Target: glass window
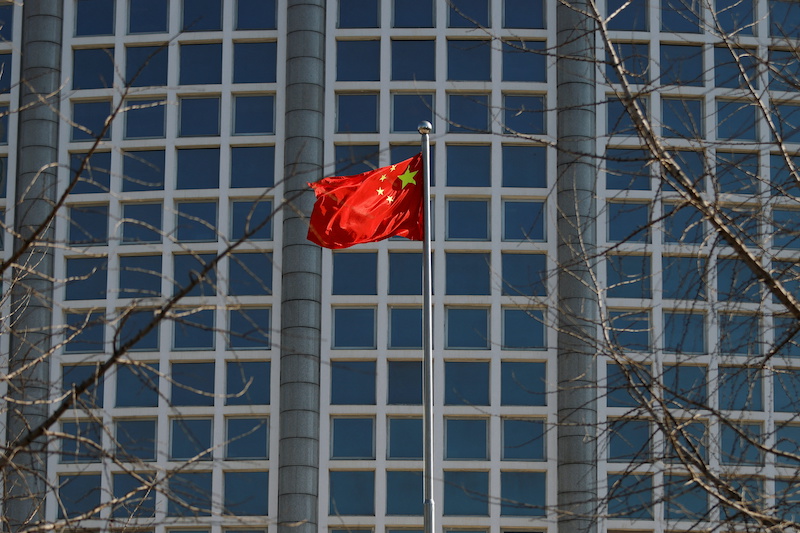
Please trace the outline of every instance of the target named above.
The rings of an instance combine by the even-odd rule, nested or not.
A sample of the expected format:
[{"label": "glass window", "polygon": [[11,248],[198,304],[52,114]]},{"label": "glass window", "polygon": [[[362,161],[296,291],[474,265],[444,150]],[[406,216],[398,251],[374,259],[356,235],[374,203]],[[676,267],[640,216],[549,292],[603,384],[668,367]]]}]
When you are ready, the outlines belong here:
[{"label": "glass window", "polygon": [[236,5],[236,30],[251,30],[276,29],[276,4],[275,0],[237,0]]},{"label": "glass window", "polygon": [[546,342],[544,322],[544,311],[537,309],[504,308],[502,318],[503,326],[502,350],[521,350],[542,349],[546,348]]},{"label": "glass window", "polygon": [[[109,191],[110,183],[111,152],[95,152],[91,154],[85,153],[70,153],[70,176],[73,180],[77,175],[77,181],[70,192],[76,194],[104,193]],[[0,198],[5,198],[5,176],[0,175]],[[4,158],[0,163],[0,172],[7,173],[7,162]]]},{"label": "glass window", "polygon": [[104,327],[106,322],[103,312],[70,312],[66,314],[66,324],[65,335],[67,342],[64,346],[64,351],[68,353],[96,353],[103,352],[105,348],[105,335]]},{"label": "glass window", "polygon": [[172,494],[180,495],[179,498],[168,498],[167,515],[173,517],[185,517],[210,516],[211,512],[212,482],[212,472],[187,472],[176,472],[169,478],[167,490]]},{"label": "glass window", "polygon": [[182,363],[172,362],[171,367],[171,381],[172,389],[171,404],[175,406],[212,406],[214,402],[214,362],[188,362]]},{"label": "glass window", "polygon": [[651,461],[651,445],[650,424],[647,420],[627,419],[609,420],[608,462],[633,462],[638,463]]},{"label": "glass window", "polygon": [[272,273],[273,267],[272,254],[268,252],[248,252],[246,253],[232,253],[229,258],[229,281],[228,294],[232,296],[257,295],[272,295]]},{"label": "glass window", "polygon": [[225,401],[226,405],[270,405],[270,377],[271,365],[269,361],[228,361],[226,365],[226,394]]},{"label": "glass window", "polygon": [[763,396],[760,370],[756,368],[738,367],[721,367],[719,369],[719,405],[721,409],[734,410],[744,410],[759,411],[763,410]]},{"label": "glass window", "polygon": [[165,150],[145,150],[132,152],[123,152],[123,173],[122,188],[123,192],[132,192],[156,190],[163,190],[165,181]]},{"label": "glass window", "polygon": [[116,374],[117,383],[116,392],[116,407],[157,407],[159,395],[158,388],[159,379],[158,375],[159,363],[150,363],[146,365],[132,365],[118,366]]},{"label": "glass window", "polygon": [[608,512],[616,518],[643,519],[653,519],[653,496],[652,492],[653,486],[653,480],[651,475],[635,474],[609,474],[607,479],[609,492],[608,499]]},{"label": "glass window", "polygon": [[393,39],[391,43],[392,65],[391,79],[395,81],[401,80],[418,81],[435,81],[435,40],[421,40]]},{"label": "glass window", "polygon": [[647,255],[609,255],[606,261],[606,270],[608,287],[607,292],[609,297],[620,298],[651,298],[651,257]]},{"label": "glass window", "polygon": [[[609,95],[606,105],[607,123],[607,132],[611,135],[620,135],[633,136],[637,135],[637,129],[623,102],[619,99]],[[649,101],[646,97],[642,97],[636,100],[640,109],[645,116],[649,118]]]},{"label": "glass window", "polygon": [[233,83],[272,83],[276,82],[277,60],[277,44],[274,40],[265,42],[242,42],[233,44],[234,61],[233,70]]},{"label": "glass window", "polygon": [[501,516],[545,516],[547,499],[546,472],[501,471]]},{"label": "glass window", "polygon": [[780,343],[785,342],[785,344],[778,349],[777,353],[784,356],[791,357],[800,357],[800,339],[795,331],[797,323],[795,319],[785,316],[774,316],[775,342],[776,346]]},{"label": "glass window", "polygon": [[769,51],[769,64],[773,67],[768,69],[769,77],[769,88],[774,91],[788,91],[797,92],[800,88],[798,84],[798,79],[800,79],[800,59],[794,51],[788,50],[777,50],[773,49]]},{"label": "glass window", "polygon": [[142,256],[119,256],[119,297],[124,298],[141,298],[156,297],[161,295],[161,286],[162,276],[161,265],[162,255],[144,255]]},{"label": "glass window", "polygon": [[434,94],[392,94],[392,100],[393,106],[392,111],[393,113],[392,132],[418,132],[417,126],[420,120],[427,120],[433,124],[434,118]]},{"label": "glass window", "polygon": [[88,246],[103,245],[108,243],[108,204],[102,204],[100,205],[79,205],[69,207],[69,213],[70,223],[68,240],[70,244],[76,244],[84,246]]},{"label": "glass window", "polygon": [[215,136],[220,134],[220,102],[219,97],[206,97],[202,98],[193,97],[189,98],[180,98],[180,136]]},{"label": "glass window", "polygon": [[779,154],[771,154],[769,162],[770,170],[770,184],[772,188],[772,195],[798,196],[800,193],[798,189],[797,181],[791,172],[783,156]]},{"label": "glass window", "polygon": [[[787,103],[773,103],[773,112],[772,119],[777,131],[778,135],[784,142],[793,143],[800,143],[800,106]],[[754,114],[755,108],[752,109]]]},{"label": "glass window", "polygon": [[141,335],[142,331],[155,321],[154,309],[141,309],[137,308],[128,314],[124,320],[120,325],[118,339],[114,341],[120,346],[128,343],[134,341],[129,348],[130,351],[157,351],[159,348],[159,325],[157,321],[153,327],[148,332]]},{"label": "glass window", "polygon": [[706,353],[705,335],[706,327],[704,314],[696,313],[669,311],[664,311],[664,324],[663,345],[665,351],[684,354],[691,353]]},{"label": "glass window", "polygon": [[610,334],[612,342],[615,344],[616,348],[629,351],[647,351],[651,348],[650,335],[650,320],[648,312],[624,311],[612,311],[609,313],[610,323]]},{"label": "glass window", "polygon": [[484,308],[461,308],[447,307],[446,312],[446,349],[488,349],[490,340],[488,327],[489,317],[489,310]]},{"label": "glass window", "polygon": [[[274,183],[274,146],[249,146],[245,147],[231,147],[231,171],[230,176],[232,188],[249,188],[253,187],[264,188],[272,187]],[[258,203],[258,207],[267,202],[263,201]]]},{"label": "glass window", "polygon": [[375,28],[379,27],[379,12],[377,0],[339,0],[338,19],[338,28]]},{"label": "glass window", "polygon": [[103,427],[101,422],[97,421],[87,420],[83,421],[62,421],[60,430],[69,437],[61,437],[61,448],[60,463],[88,463],[99,462],[102,455],[102,443]]},{"label": "glass window", "polygon": [[[110,35],[114,34],[114,0],[77,0],[76,5],[76,21],[75,36]],[[7,40],[10,40],[10,32]]]},{"label": "glass window", "polygon": [[489,115],[488,96],[483,94],[448,94],[448,100],[449,106],[448,131],[452,132],[469,133],[489,133]]},{"label": "glass window", "polygon": [[[199,273],[203,271],[207,264],[215,258],[215,254],[174,254],[173,259],[174,275],[173,282],[175,283],[173,294],[177,294],[185,286],[197,278]],[[205,279],[202,280],[185,295],[187,296],[212,296],[216,294],[216,271],[213,267],[205,275]]]},{"label": "glass window", "polygon": [[363,144],[361,145],[336,145],[335,150],[336,167],[334,171],[337,175],[356,174],[374,170],[378,167],[378,156],[380,152],[378,145],[374,144]]},{"label": "glass window", "polygon": [[214,348],[214,338],[215,336],[214,325],[215,314],[213,309],[203,309],[196,311],[184,310],[180,319],[174,319],[174,332],[173,345],[175,350],[210,350]]},{"label": "glass window", "polygon": [[545,423],[541,420],[521,418],[522,419],[504,418],[502,422],[502,460],[515,461],[519,460],[528,461],[542,461],[546,459],[545,450],[546,446],[545,431]]},{"label": "glass window", "polygon": [[704,138],[703,112],[703,101],[698,99],[666,97],[662,99],[662,135],[671,138]]},{"label": "glass window", "polygon": [[270,308],[242,308],[228,310],[228,347],[235,350],[246,349],[270,349],[271,326],[270,321]]},{"label": "glass window", "polygon": [[157,203],[145,203],[123,204],[122,241],[124,243],[161,242],[162,236],[162,222],[161,218],[163,210],[163,205],[159,202]]},{"label": "glass window", "polygon": [[[266,516],[268,512],[268,498],[269,474],[265,471],[249,471],[241,472],[231,471],[224,473],[224,504],[225,512],[239,516]],[[256,486],[259,490],[252,490]]]},{"label": "glass window", "polygon": [[796,38],[800,37],[800,26],[796,22],[800,17],[800,6],[792,0],[769,0],[768,7],[769,12],[770,36],[782,38]]},{"label": "glass window", "polygon": [[607,3],[607,16],[614,16],[607,23],[608,30],[647,31],[648,27],[648,5],[647,0],[609,0]]},{"label": "glass window", "polygon": [[375,405],[376,391],[375,385],[376,373],[375,361],[331,361],[331,405]]},{"label": "glass window", "polygon": [[504,41],[502,50],[503,56],[502,77],[504,81],[546,82],[546,41]]},{"label": "glass window", "polygon": [[452,145],[447,145],[447,186],[456,186],[488,187],[491,183],[491,148],[487,145]]},{"label": "glass window", "polygon": [[652,380],[650,365],[632,362],[623,368],[619,364],[607,364],[606,399],[608,407],[635,407],[640,406],[642,401],[648,401],[650,397],[649,387]]},{"label": "glass window", "polygon": [[448,27],[455,28],[463,28],[486,27],[490,27],[489,3],[485,0],[454,0],[449,5]]},{"label": "glass window", "polygon": [[606,168],[606,188],[621,190],[649,190],[651,186],[650,168],[649,164],[651,160],[649,152],[637,149],[619,149],[609,148],[606,152],[605,164]]},{"label": "glass window", "polygon": [[13,37],[13,17],[15,4],[10,3],[8,4],[0,5],[0,42],[10,42]]},{"label": "glass window", "polygon": [[113,494],[116,501],[111,512],[113,517],[126,519],[155,517],[155,492],[150,485],[154,482],[154,475],[147,473],[130,474],[126,473],[113,473]]},{"label": "glass window", "polygon": [[[94,101],[72,102],[73,119],[72,138],[73,141],[94,141],[98,135],[104,140],[110,139],[111,133],[111,126],[104,130],[106,121],[111,113],[111,103],[109,100]],[[4,128],[6,132],[8,128]]]},{"label": "glass window", "polygon": [[773,226],[774,230],[773,235],[773,246],[785,250],[795,250],[800,248],[800,227],[797,225],[800,220],[800,213],[795,210],[774,208],[772,212]]},{"label": "glass window", "polygon": [[333,348],[338,349],[372,349],[376,348],[375,329],[375,308],[334,308],[333,313]]},{"label": "glass window", "polygon": [[275,132],[274,117],[274,95],[260,95],[258,96],[234,96],[234,121],[233,134],[238,135],[272,134]]},{"label": "glass window", "polygon": [[374,418],[344,418],[337,417],[332,418],[331,459],[375,459],[374,429],[375,423]]},{"label": "glass window", "polygon": [[504,128],[509,132],[515,134],[519,133],[524,134],[546,134],[545,96],[523,95],[504,95]]},{"label": "glass window", "polygon": [[721,454],[720,463],[728,465],[756,465],[763,464],[763,454],[757,447],[763,444],[762,427],[760,423],[739,423],[733,424],[725,422],[721,426]]},{"label": "glass window", "polygon": [[677,475],[666,475],[664,479],[665,503],[664,518],[668,520],[703,520],[708,514],[708,492],[687,476]]},{"label": "glass window", "polygon": [[512,201],[503,201],[503,241],[522,241],[541,242],[545,241],[544,201]]},{"label": "glass window", "polygon": [[698,458],[702,461],[708,461],[707,445],[708,439],[708,428],[704,422],[694,422],[683,420],[678,420],[675,429],[670,432],[670,437],[666,440],[665,455],[665,461],[675,464],[684,462],[688,456]]},{"label": "glass window", "polygon": [[163,100],[132,100],[126,102],[125,123],[125,139],[146,138],[155,138],[164,137],[165,133],[165,109]]},{"label": "glass window", "polygon": [[[502,187],[532,187],[541,188],[546,187],[547,177],[546,150],[544,146],[529,146],[503,145],[502,150]],[[485,174],[488,180],[489,171]]]},{"label": "glass window", "polygon": [[448,57],[448,80],[455,81],[489,81],[491,77],[491,63],[490,59],[491,41],[487,40],[467,40],[447,39]]},{"label": "glass window", "polygon": [[432,0],[394,0],[393,21],[393,26],[397,28],[430,28],[434,27],[434,9]]},{"label": "glass window", "polygon": [[547,292],[546,283],[548,276],[546,262],[547,256],[543,254],[532,254],[502,253],[502,291],[503,295],[520,296],[545,296]]},{"label": "glass window", "polygon": [[445,516],[488,516],[489,484],[489,473],[485,471],[444,471],[444,500],[443,511]]},{"label": "glass window", "polygon": [[89,89],[108,88],[113,86],[115,69],[113,57],[114,53],[112,48],[89,48],[85,49],[73,49],[73,61],[72,88],[77,90],[80,89]]},{"label": "glass window", "polygon": [[719,258],[717,265],[717,283],[718,299],[722,301],[752,302],[756,303],[760,301],[759,288],[759,284],[754,274],[750,269],[743,261],[733,258]]},{"label": "glass window", "polygon": [[746,314],[736,314],[722,313],[719,318],[720,322],[720,353],[728,355],[753,355],[761,353],[760,338],[760,320],[758,315]]},{"label": "glass window", "polygon": [[488,460],[488,420],[478,418],[445,418],[445,427],[444,450],[445,459],[452,460]]},{"label": "glass window", "polygon": [[244,418],[232,417],[226,419],[226,459],[268,459],[268,418]]},{"label": "glass window", "polygon": [[757,137],[756,114],[756,108],[748,102],[740,101],[717,100],[717,138],[724,140],[748,140],[755,141]]},{"label": "glass window", "polygon": [[[9,118],[11,114],[8,105],[0,105],[0,145],[8,145]],[[3,162],[7,167],[7,156],[3,156]],[[0,169],[3,174],[7,174],[8,172],[7,168]],[[3,181],[7,180],[7,176],[3,177]],[[73,137],[75,134],[76,129],[73,129]],[[6,194],[4,190],[2,194]]]},{"label": "glass window", "polygon": [[[715,87],[747,89],[751,84],[755,89],[759,89],[758,74],[758,68],[759,60],[754,50],[744,49],[734,49],[733,52],[726,47],[716,47],[714,51],[715,69],[714,67]],[[744,69],[745,76],[741,75]]]},{"label": "glass window", "polygon": [[98,299],[105,299],[107,291],[107,257],[76,257],[66,259],[66,275],[69,280],[65,287],[65,300]]},{"label": "glass window", "polygon": [[168,48],[166,44],[158,46],[148,46],[126,47],[126,81],[129,86],[134,87],[157,86],[166,86],[168,78]]},{"label": "glass window", "polygon": [[[646,43],[613,43],[615,50],[625,72],[625,78],[628,83],[633,84],[644,84],[648,82],[650,78],[649,65],[649,45]],[[607,64],[606,73],[609,83],[621,83],[617,72],[611,64]]]},{"label": "glass window", "polygon": [[798,465],[798,458],[787,455],[800,456],[800,426],[788,424],[776,424],[775,449],[776,449],[775,460],[778,465]]},{"label": "glass window", "polygon": [[445,405],[456,405],[489,406],[489,362],[484,362],[445,361]]},{"label": "glass window", "polygon": [[222,43],[202,43],[200,44],[180,44],[180,68],[179,83],[182,85],[221,84],[222,50]]},{"label": "glass window", "polygon": [[246,237],[248,241],[264,241],[272,239],[272,219],[273,215],[272,206],[272,202],[269,200],[253,201],[246,200],[232,202],[231,213],[232,220],[231,231],[231,240],[237,240]]},{"label": "glass window", "polygon": [[373,516],[375,511],[374,507],[375,491],[375,471],[329,471],[330,491],[329,514],[333,516]]},{"label": "glass window", "polygon": [[422,405],[422,363],[419,361],[388,361],[388,390],[387,403],[390,405]]},{"label": "glass window", "polygon": [[377,132],[378,126],[378,94],[337,94],[337,132],[342,133],[373,133]]},{"label": "glass window", "polygon": [[64,518],[77,517],[87,514],[91,517],[94,513],[88,514],[99,506],[101,497],[101,474],[60,474],[58,480],[58,496],[59,500],[58,511],[58,518]]},{"label": "glass window", "polygon": [[387,496],[386,500],[387,510],[387,515],[401,516],[414,516],[423,514],[423,506],[419,503],[423,501],[423,477],[421,471],[400,471],[392,470],[387,472]]},{"label": "glass window", "polygon": [[133,34],[138,33],[151,33],[166,32],[168,29],[168,11],[169,5],[161,0],[129,0],[129,33]]},{"label": "glass window", "polygon": [[378,81],[380,77],[380,40],[337,40],[337,81]]},{"label": "glass window", "polygon": [[[98,369],[96,365],[62,365],[62,392],[68,392],[74,390],[75,388],[96,375]],[[104,378],[100,375],[87,389],[80,397],[78,402],[80,407],[87,408],[103,408],[104,384]]]},{"label": "glass window", "polygon": [[156,434],[156,418],[149,418],[145,419],[126,419],[116,420],[116,452],[120,460],[140,461],[154,461],[156,458],[156,449],[157,445]]},{"label": "glass window", "polygon": [[702,10],[701,3],[696,0],[661,0],[661,30],[664,31],[680,33],[702,33]]},{"label": "glass window", "polygon": [[537,362],[503,361],[501,365],[501,405],[508,406],[543,406],[547,404],[546,391],[546,363]]},{"label": "glass window", "polygon": [[460,200],[450,199],[446,201],[447,209],[447,223],[446,228],[448,240],[489,240],[489,202],[485,200]]},{"label": "glass window", "polygon": [[719,29],[721,33],[741,35],[753,35],[754,31],[754,26],[755,4],[754,0],[715,0],[715,16]]},{"label": "glass window", "polygon": [[700,244],[704,237],[704,229],[702,215],[695,208],[687,206],[679,206],[672,204],[665,204],[664,209],[665,213],[663,238],[665,243]]},{"label": "glass window", "polygon": [[663,298],[689,300],[706,300],[706,288],[705,277],[707,273],[707,261],[705,257],[690,257],[662,256],[663,268],[662,276],[663,286]]},{"label": "glass window", "polygon": [[182,31],[188,32],[221,30],[222,20],[221,0],[183,0],[183,14]]},{"label": "glass window", "polygon": [[728,193],[752,195],[758,191],[759,158],[757,153],[727,153],[717,151],[716,156],[716,179],[712,180],[717,191],[721,193]]},{"label": "glass window", "polygon": [[611,242],[650,242],[650,204],[642,203],[607,202],[608,229],[608,240]]},{"label": "glass window", "polygon": [[490,278],[491,268],[490,255],[486,253],[467,253],[447,252],[446,257],[446,295],[490,295]]},{"label": "glass window", "polygon": [[176,226],[177,240],[185,242],[208,242],[217,240],[217,205],[214,200],[213,202],[179,202],[176,204],[177,216],[177,228]]},{"label": "glass window", "polygon": [[692,86],[704,86],[703,49],[702,45],[682,45],[660,44],[661,62],[661,83],[665,85]]},{"label": "glass window", "polygon": [[503,7],[503,28],[510,28],[545,29],[545,17],[544,4],[543,0],[504,0]]},{"label": "glass window", "polygon": [[800,396],[800,371],[793,369],[776,369],[773,375],[774,397],[774,407],[777,412],[787,412],[791,413],[796,412],[797,401]]},{"label": "glass window", "polygon": [[392,295],[422,295],[422,254],[413,252],[408,253],[398,252],[389,252],[389,285],[388,292]]},{"label": "glass window", "polygon": [[387,459],[394,460],[417,460],[423,458],[423,426],[421,418],[406,418],[390,417],[388,420],[388,446]]},{"label": "glass window", "polygon": [[192,149],[177,149],[177,189],[191,189],[219,188],[220,152],[219,148],[196,148]]},{"label": "glass window", "polygon": [[422,332],[423,314],[421,308],[390,307],[389,312],[390,316],[389,347],[395,349],[422,348],[423,344]]}]

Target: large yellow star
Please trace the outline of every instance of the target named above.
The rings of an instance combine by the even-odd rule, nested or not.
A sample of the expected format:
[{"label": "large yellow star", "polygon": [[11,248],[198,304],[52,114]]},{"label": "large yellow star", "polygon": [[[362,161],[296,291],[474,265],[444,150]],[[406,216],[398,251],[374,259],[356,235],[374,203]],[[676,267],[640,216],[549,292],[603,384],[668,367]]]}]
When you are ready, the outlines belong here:
[{"label": "large yellow star", "polygon": [[407,167],[403,174],[400,174],[397,178],[401,180],[403,189],[410,183],[416,185],[414,178],[418,171],[411,171]]}]

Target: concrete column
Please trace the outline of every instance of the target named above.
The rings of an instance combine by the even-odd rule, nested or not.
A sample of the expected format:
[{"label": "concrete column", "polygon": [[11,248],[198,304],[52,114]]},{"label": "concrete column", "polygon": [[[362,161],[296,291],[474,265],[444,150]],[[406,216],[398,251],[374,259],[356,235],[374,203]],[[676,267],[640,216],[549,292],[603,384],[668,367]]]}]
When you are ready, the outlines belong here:
[{"label": "concrete column", "polygon": [[307,240],[308,221],[315,197],[305,184],[322,178],[323,146],[325,55],[325,0],[289,0],[287,11],[286,105],[284,197],[291,200],[293,208],[284,208],[283,229],[282,293],[281,306],[280,422],[278,509],[279,533],[317,533],[319,465],[321,248]]},{"label": "concrete column", "polygon": [[[15,249],[19,251],[21,243],[37,232],[51,213],[56,197],[56,166],[58,154],[59,96],[63,7],[62,0],[38,0],[24,3],[22,9],[22,40],[18,57],[22,60],[18,125],[15,227],[21,240],[15,240]],[[46,420],[48,412],[47,400],[50,386],[49,357],[45,357],[51,348],[53,311],[52,302],[53,249],[45,243],[28,249],[18,261],[28,269],[15,268],[11,296],[12,330],[9,365],[12,371],[35,362],[10,384],[9,391],[7,438],[12,442]],[[6,526],[11,531],[44,519],[44,499],[47,489],[46,444],[44,438],[34,441],[28,450],[16,456],[13,468],[5,468],[4,507]],[[52,223],[36,240],[46,243],[53,240]],[[14,404],[13,400],[43,401],[37,404]]]}]

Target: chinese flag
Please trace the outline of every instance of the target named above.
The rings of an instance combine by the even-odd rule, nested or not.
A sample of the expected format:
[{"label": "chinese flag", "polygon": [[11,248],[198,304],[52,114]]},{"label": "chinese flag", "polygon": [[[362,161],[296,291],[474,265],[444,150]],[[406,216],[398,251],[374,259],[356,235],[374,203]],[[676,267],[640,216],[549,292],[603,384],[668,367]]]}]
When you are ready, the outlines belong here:
[{"label": "chinese flag", "polygon": [[423,213],[423,178],[421,153],[409,159],[393,165],[351,176],[329,177],[308,185],[313,188],[317,198],[313,209],[307,239],[323,247],[335,249],[346,248],[361,243],[374,242],[394,236],[401,236],[413,240],[424,240]]}]

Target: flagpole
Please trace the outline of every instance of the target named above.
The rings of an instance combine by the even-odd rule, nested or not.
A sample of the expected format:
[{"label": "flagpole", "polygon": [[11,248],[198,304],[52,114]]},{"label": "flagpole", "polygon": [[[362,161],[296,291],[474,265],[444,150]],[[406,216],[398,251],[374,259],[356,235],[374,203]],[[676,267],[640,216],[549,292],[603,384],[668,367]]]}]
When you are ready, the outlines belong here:
[{"label": "flagpole", "polygon": [[433,426],[433,366],[432,347],[433,343],[432,330],[433,321],[432,316],[432,275],[430,192],[430,147],[429,134],[432,129],[431,123],[423,120],[418,126],[418,130],[421,135],[421,146],[423,169],[423,202],[424,224],[423,254],[423,402],[424,406],[423,423],[423,434],[424,446],[423,450],[424,466],[424,533],[434,533],[435,513],[433,467],[434,451]]}]

